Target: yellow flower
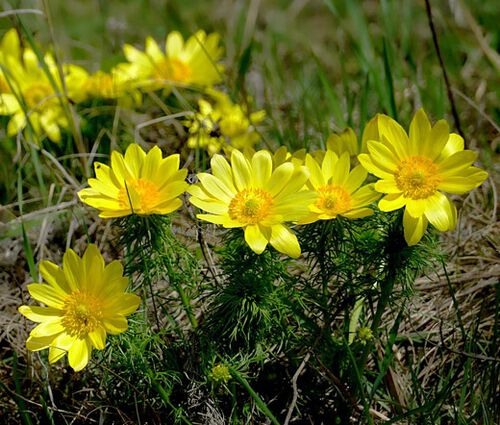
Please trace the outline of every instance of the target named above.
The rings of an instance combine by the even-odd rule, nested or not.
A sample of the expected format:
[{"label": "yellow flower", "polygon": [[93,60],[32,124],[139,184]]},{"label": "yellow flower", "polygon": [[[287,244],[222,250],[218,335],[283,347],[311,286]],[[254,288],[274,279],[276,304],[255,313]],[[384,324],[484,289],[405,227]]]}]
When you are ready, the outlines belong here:
[{"label": "yellow flower", "polygon": [[440,231],[452,230],[456,226],[457,214],[455,204],[442,193],[462,194],[479,186],[487,177],[487,173],[471,165],[478,156],[474,151],[464,150],[464,141],[460,136],[454,133],[449,134],[449,128],[446,120],[440,120],[432,127],[424,111],[419,109],[411,122],[409,136],[400,125],[388,116],[380,115],[378,121],[379,141],[372,140],[368,142],[368,154],[362,154],[357,157],[365,169],[381,179],[375,185],[375,190],[387,194],[378,204],[380,211],[391,211],[405,207],[403,222],[405,239],[409,245],[415,245],[420,241],[429,222]]},{"label": "yellow flower", "polygon": [[[34,51],[28,47],[20,52],[20,42],[16,32],[11,30],[3,38],[0,46],[3,50],[0,56],[0,65],[5,68],[3,78],[7,82],[8,90],[4,89],[0,95],[0,115],[12,115],[7,127],[7,136],[13,136],[24,129],[29,122],[35,134],[39,137],[45,133],[51,141],[58,142],[61,138],[60,128],[68,128],[69,124],[62,103],[67,101],[64,97],[62,87],[63,87],[58,69],[51,55],[45,54],[44,60],[51,78],[47,75],[47,71],[42,68]],[[64,65],[63,70],[66,77],[81,68],[71,65]]]},{"label": "yellow flower", "polygon": [[181,34],[175,31],[167,35],[164,53],[153,38],[147,37],[145,44],[145,53],[128,44],[124,45],[124,53],[128,61],[127,72],[135,78],[139,87],[152,90],[173,86],[209,86],[220,82],[223,70],[222,65],[217,64],[223,53],[223,48],[219,45],[220,37],[216,32],[208,35],[201,30],[192,35],[185,43]]},{"label": "yellow flower", "polygon": [[329,150],[322,161],[318,161],[309,154],[307,154],[305,162],[310,172],[310,179],[309,184],[318,196],[315,202],[309,205],[310,213],[308,217],[300,221],[301,224],[314,222],[318,220],[328,220],[333,219],[340,215],[352,219],[366,217],[374,212],[367,206],[381,196],[373,190],[373,184],[361,186],[367,177],[367,173],[362,166],[357,166],[351,172],[349,153],[345,151],[339,158],[336,154]]},{"label": "yellow flower", "polygon": [[96,178],[89,179],[89,188],[81,190],[78,194],[81,201],[101,211],[99,216],[105,218],[120,217],[132,214],[146,215],[153,214],[167,214],[173,212],[181,206],[183,202],[178,198],[186,189],[188,185],[185,181],[188,169],[179,169],[180,157],[176,154],[163,158],[161,151],[156,145],[147,154],[136,144],[131,144],[126,151],[125,156],[115,151],[111,154],[111,167],[98,162],[95,165]]},{"label": "yellow flower", "polygon": [[136,294],[125,293],[129,280],[123,276],[123,266],[116,260],[106,266],[101,254],[95,245],[89,245],[81,259],[71,248],[64,254],[62,268],[49,261],[43,261],[40,265],[40,272],[46,283],[35,283],[28,285],[28,291],[33,298],[45,304],[46,307],[22,305],[18,311],[30,320],[41,323],[32,330],[26,344],[27,350],[36,351],[49,348],[49,362],[54,363],[68,353],[69,365],[76,371],[83,369],[88,363],[93,348],[101,350],[105,347],[107,333],[114,335],[124,332],[128,326],[126,317],[136,311],[140,303],[140,299]]},{"label": "yellow flower", "polygon": [[207,94],[215,101],[211,102],[203,99],[199,100],[199,112],[190,120],[185,122],[189,129],[189,137],[187,143],[188,147],[193,148],[205,148],[211,156],[223,149],[228,153],[234,148],[241,150],[245,150],[253,147],[260,138],[259,134],[255,130],[254,125],[262,121],[265,117],[265,111],[261,110],[256,112],[250,113],[241,105],[232,103],[227,94],[214,90],[207,90]]},{"label": "yellow flower", "polygon": [[327,140],[327,149],[332,151],[339,156],[344,152],[348,152],[350,156],[355,156],[361,153],[366,153],[367,151],[366,145],[368,140],[379,140],[378,131],[378,114],[366,124],[362,137],[361,146],[358,143],[357,137],[354,131],[350,128],[345,129],[342,133],[338,134],[335,133],[331,134]]},{"label": "yellow flower", "polygon": [[225,365],[218,363],[212,367],[210,374],[209,372],[209,377],[216,383],[222,383],[226,384],[230,381],[232,377],[228,367]]},{"label": "yellow flower", "polygon": [[293,153],[289,152],[286,146],[282,146],[276,150],[273,154],[273,166],[276,167],[286,162],[292,162],[295,166],[304,165],[305,161],[306,153],[306,149],[301,149],[294,152]]},{"label": "yellow flower", "polygon": [[109,73],[100,71],[90,74],[81,68],[77,72],[73,72],[70,76],[65,79],[69,97],[75,102],[80,103],[90,99],[117,99],[126,105],[140,104],[142,100],[140,92],[132,87],[131,78],[126,72],[117,67],[112,69]]},{"label": "yellow flower", "polygon": [[229,228],[244,227],[245,241],[256,254],[261,254],[269,243],[277,250],[294,258],[300,257],[300,247],[296,237],[285,223],[298,221],[308,214],[308,206],[316,196],[309,191],[302,190],[309,176],[308,170],[303,166],[296,167],[289,161],[273,169],[271,154],[265,150],[257,151],[250,160],[237,150],[233,150],[231,156],[231,165],[221,155],[215,154],[211,161],[212,174],[204,173],[198,174],[199,183],[190,187],[188,191],[192,196],[190,200],[192,204],[209,213],[196,215],[200,219]]}]

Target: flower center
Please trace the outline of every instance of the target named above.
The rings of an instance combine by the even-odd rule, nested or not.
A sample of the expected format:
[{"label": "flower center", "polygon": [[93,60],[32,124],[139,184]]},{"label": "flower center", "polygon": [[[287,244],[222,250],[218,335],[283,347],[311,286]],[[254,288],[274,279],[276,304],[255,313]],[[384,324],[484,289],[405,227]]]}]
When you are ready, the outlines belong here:
[{"label": "flower center", "polygon": [[154,75],[154,79],[162,81],[162,82],[166,81],[181,82],[185,83],[189,82],[192,73],[190,67],[186,63],[174,58],[172,59],[165,58],[155,65],[156,67]]},{"label": "flower center", "polygon": [[413,199],[423,199],[428,197],[435,193],[441,181],[438,171],[438,166],[428,158],[420,156],[415,156],[402,160],[395,171],[395,179],[397,187],[402,191],[405,197]]},{"label": "flower center", "polygon": [[50,85],[42,82],[34,82],[27,87],[23,92],[23,97],[27,105],[31,110],[43,108],[44,109],[52,105],[57,104],[57,100],[54,95],[54,91],[52,89]]},{"label": "flower center", "polygon": [[118,196],[119,205],[125,209],[130,208],[134,213],[141,214],[149,214],[157,205],[159,203],[160,197],[159,191],[157,185],[150,181],[140,178],[133,180],[128,180],[125,187],[120,189]]},{"label": "flower center", "polygon": [[79,337],[80,338],[84,337],[94,330],[100,325],[103,314],[101,301],[95,297],[95,296],[84,291],[78,290],[69,295],[65,302],[62,310],[63,314],[62,324],[70,335]]},{"label": "flower center", "polygon": [[261,189],[251,189],[245,189],[237,193],[235,197],[231,201],[229,206],[228,213],[231,219],[239,221],[245,224],[255,224],[260,222],[269,215],[273,202],[271,194]]},{"label": "flower center", "polygon": [[316,207],[328,215],[335,216],[343,213],[351,209],[352,202],[350,194],[341,186],[331,184],[323,186],[318,189],[318,198],[316,202]]},{"label": "flower center", "polygon": [[100,72],[96,73],[88,78],[84,85],[84,89],[87,93],[93,97],[110,98],[117,96],[115,83],[113,78],[111,75]]}]

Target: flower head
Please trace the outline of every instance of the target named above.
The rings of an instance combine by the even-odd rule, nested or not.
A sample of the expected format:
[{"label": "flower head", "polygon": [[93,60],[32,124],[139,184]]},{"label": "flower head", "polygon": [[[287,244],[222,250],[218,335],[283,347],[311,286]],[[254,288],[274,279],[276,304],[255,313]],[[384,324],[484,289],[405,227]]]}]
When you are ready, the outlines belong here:
[{"label": "flower head", "polygon": [[214,365],[211,370],[209,374],[209,377],[217,384],[222,383],[226,384],[230,381],[232,377],[228,367],[223,364],[219,363],[215,365]]},{"label": "flower head", "polygon": [[199,183],[190,187],[191,203],[210,214],[198,214],[198,218],[229,228],[244,228],[246,242],[255,253],[261,254],[269,243],[277,250],[295,258],[300,255],[300,247],[296,237],[285,223],[298,221],[308,214],[308,206],[316,196],[303,188],[310,174],[304,166],[295,167],[292,163],[287,162],[273,169],[271,154],[264,150],[256,152],[249,160],[239,150],[232,150],[230,165],[221,155],[215,154],[211,160],[212,174],[203,173],[198,174]]},{"label": "flower head", "polygon": [[28,285],[28,291],[33,298],[45,304],[45,307],[24,305],[19,307],[19,311],[30,320],[41,323],[31,331],[26,343],[28,350],[35,351],[49,348],[49,362],[54,363],[68,353],[69,364],[76,371],[83,369],[88,363],[93,348],[104,350],[107,334],[118,334],[124,332],[128,326],[126,317],[136,311],[140,303],[140,298],[136,295],[125,292],[129,280],[123,276],[123,268],[120,262],[114,261],[106,266],[101,254],[95,245],[89,245],[81,259],[71,248],[64,254],[62,268],[49,261],[43,261],[40,265],[40,272],[46,283],[35,283]]},{"label": "flower head", "polygon": [[376,115],[365,126],[362,136],[361,145],[359,145],[356,133],[350,128],[345,129],[342,133],[338,134],[335,133],[331,134],[327,140],[327,149],[332,151],[339,156],[344,152],[348,152],[350,156],[355,156],[361,153],[366,153],[367,151],[366,145],[368,140],[378,140],[378,115]]},{"label": "flower head", "polygon": [[69,96],[74,102],[79,103],[83,102],[89,99],[117,99],[123,104],[127,105],[134,104],[141,104],[141,92],[132,87],[132,79],[126,72],[119,67],[115,67],[109,72],[98,71],[91,74],[81,68],[69,75],[66,79],[66,84]]},{"label": "flower head", "polygon": [[181,33],[174,31],[167,35],[164,53],[153,38],[147,37],[145,44],[145,53],[128,44],[124,45],[124,53],[128,61],[127,72],[135,78],[138,86],[147,89],[154,90],[170,87],[174,85],[181,86],[208,86],[218,83],[221,79],[223,69],[222,65],[217,64],[223,53],[223,48],[219,45],[220,37],[217,33],[207,34],[201,30],[192,35],[185,43]]},{"label": "flower head", "polygon": [[332,151],[328,149],[322,161],[318,161],[308,154],[307,154],[305,163],[311,174],[309,184],[318,195],[314,203],[309,205],[310,212],[309,216],[303,219],[300,223],[309,223],[319,220],[328,220],[333,219],[340,215],[352,219],[364,217],[374,213],[367,206],[377,199],[380,195],[373,190],[373,184],[361,186],[367,177],[367,173],[362,166],[357,166],[351,172],[349,153],[345,152],[339,157]]},{"label": "flower head", "polygon": [[409,245],[417,244],[422,237],[429,222],[440,231],[452,230],[456,226],[457,215],[456,208],[452,201],[442,193],[461,194],[476,188],[487,178],[487,173],[472,165],[477,156],[475,152],[464,149],[464,140],[458,135],[450,132],[446,120],[440,120],[432,127],[424,111],[419,109],[411,122],[409,136],[401,126],[388,116],[380,115],[378,121],[379,139],[367,141],[368,153],[359,155],[358,159],[367,170],[381,179],[375,183],[375,191],[387,194],[378,204],[380,211],[391,211],[405,207],[403,222],[405,239]]},{"label": "flower head", "polygon": [[265,112],[263,110],[251,113],[242,105],[232,103],[228,95],[224,93],[214,90],[206,90],[212,100],[199,99],[199,111],[191,120],[184,122],[189,128],[189,136],[187,144],[190,148],[204,148],[212,155],[218,152],[222,149],[229,153],[234,148],[241,150],[252,148],[260,137],[253,127],[265,118]]},{"label": "flower head", "polygon": [[[4,37],[0,45],[0,63],[6,70],[1,77],[2,94],[0,92],[0,115],[11,115],[7,128],[7,134],[12,137],[24,129],[29,123],[37,137],[46,134],[51,141],[57,142],[61,140],[60,128],[69,128],[69,123],[63,105],[67,100],[63,94],[62,83],[58,68],[52,56],[47,53],[43,59],[45,67],[40,63],[36,54],[30,47],[21,51],[19,38],[15,30],[10,30]],[[71,65],[63,65],[63,76],[67,77],[81,68]]]},{"label": "flower head", "polygon": [[82,202],[100,210],[100,216],[105,218],[120,217],[132,214],[146,215],[153,214],[167,214],[173,212],[182,205],[182,201],[178,198],[186,189],[188,185],[185,181],[188,169],[179,169],[180,159],[178,153],[162,159],[161,150],[155,146],[147,154],[136,144],[131,144],[126,151],[125,156],[115,151],[111,154],[111,167],[98,162],[95,165],[96,178],[89,179],[89,188],[81,190],[78,194]]}]

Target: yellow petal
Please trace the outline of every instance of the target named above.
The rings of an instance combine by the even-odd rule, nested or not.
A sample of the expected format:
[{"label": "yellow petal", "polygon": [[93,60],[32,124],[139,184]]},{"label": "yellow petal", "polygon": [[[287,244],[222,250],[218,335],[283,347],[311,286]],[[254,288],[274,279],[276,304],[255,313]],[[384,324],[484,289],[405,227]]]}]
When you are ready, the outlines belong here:
[{"label": "yellow petal", "polygon": [[423,215],[428,205],[427,200],[428,198],[424,199],[408,199],[406,205],[406,210],[412,217],[417,218]]},{"label": "yellow petal", "polygon": [[94,331],[90,332],[89,331],[88,337],[92,344],[96,349],[101,350],[105,348],[106,338],[106,332],[103,327],[98,326]]},{"label": "yellow petal", "polygon": [[296,236],[291,231],[286,225],[278,224],[271,227],[271,234],[270,243],[276,250],[289,256],[293,258],[298,258],[301,253],[300,246]]},{"label": "yellow petal", "polygon": [[351,194],[358,189],[367,177],[367,172],[363,166],[359,165],[354,168],[350,173],[344,185],[346,190]]},{"label": "yellow petal", "polygon": [[424,215],[417,218],[411,217],[405,209],[403,217],[404,236],[407,243],[410,246],[416,245],[421,239],[424,234],[427,227],[427,220]]},{"label": "yellow petal", "polygon": [[376,182],[374,187],[376,191],[383,193],[401,193],[401,190],[397,185],[394,179],[389,179],[385,180],[379,180]]},{"label": "yellow petal", "polygon": [[108,301],[106,302],[106,306],[104,316],[109,318],[118,315],[127,316],[135,312],[139,306],[141,302],[141,298],[135,294],[131,293],[122,293],[116,295]]},{"label": "yellow petal", "polygon": [[37,322],[51,321],[55,321],[60,319],[62,315],[62,310],[57,309],[52,307],[48,307],[32,306],[23,305],[18,308],[18,311],[30,320]]},{"label": "yellow petal", "polygon": [[61,321],[62,317],[58,316],[54,320],[50,320],[44,321],[38,325],[31,331],[30,335],[36,338],[38,337],[42,337],[59,334],[65,330],[65,329]]},{"label": "yellow petal", "polygon": [[252,170],[255,187],[264,187],[267,183],[271,176],[272,172],[272,159],[269,151],[261,150],[254,154],[251,161],[252,166]]},{"label": "yellow petal", "polygon": [[400,161],[394,154],[385,144],[379,142],[369,141],[367,145],[370,157],[374,164],[381,169],[390,173],[393,173],[396,169]]},{"label": "yellow petal", "polygon": [[68,249],[63,256],[63,266],[62,268],[67,282],[72,291],[75,291],[81,289],[87,289],[82,287],[86,284],[86,270],[82,260],[72,249]]},{"label": "yellow petal", "polygon": [[128,323],[126,318],[122,316],[115,316],[103,319],[103,324],[107,332],[113,335],[119,334],[127,330],[128,326]]},{"label": "yellow petal", "polygon": [[409,138],[409,150],[411,155],[418,155],[421,153],[421,149],[424,145],[428,137],[431,130],[431,125],[424,110],[422,108],[417,111],[412,120],[410,125]]},{"label": "yellow petal", "polygon": [[196,197],[191,197],[190,202],[197,207],[207,212],[214,214],[227,214],[228,210],[228,204],[224,202],[213,199],[207,201]]},{"label": "yellow petal", "polygon": [[273,197],[280,193],[290,180],[294,172],[295,168],[293,164],[289,162],[285,162],[279,166],[275,169],[265,188]]},{"label": "yellow petal", "polygon": [[[329,181],[334,175],[336,167],[338,167],[339,157],[335,153],[330,150],[328,150],[325,154],[322,164],[321,168],[321,172],[324,178],[325,183],[322,184],[322,185]],[[319,187],[318,185],[314,187]]]},{"label": "yellow petal", "polygon": [[49,355],[48,359],[50,364],[52,364],[56,362],[62,358],[67,352],[56,347],[50,345],[49,350]]},{"label": "yellow petal", "polygon": [[233,178],[233,174],[230,166],[226,159],[221,155],[216,154],[212,157],[211,162],[212,174],[223,182],[233,193],[238,192],[234,186]]},{"label": "yellow petal", "polygon": [[449,137],[449,126],[446,120],[439,120],[432,128],[425,143],[425,149],[423,150],[423,154],[432,160],[435,160],[441,153],[448,141]]},{"label": "yellow petal", "polygon": [[52,342],[57,336],[58,335],[50,335],[46,336],[36,337],[30,335],[27,340],[26,343],[26,348],[30,351],[38,351],[49,347],[49,346]]},{"label": "yellow petal", "polygon": [[236,188],[240,191],[245,189],[251,187],[252,183],[252,174],[250,166],[248,161],[240,151],[233,150],[231,157],[231,162]]},{"label": "yellow petal", "polygon": [[454,214],[449,201],[447,197],[439,192],[435,192],[437,193],[426,199],[427,206],[425,210],[425,215],[429,222],[440,231],[445,231],[449,230],[452,226],[454,221]]},{"label": "yellow petal", "polygon": [[13,114],[21,109],[19,103],[14,95],[10,93],[2,93],[0,96],[0,115],[9,115]]},{"label": "yellow petal", "polygon": [[378,204],[379,209],[384,212],[388,212],[396,210],[403,207],[406,204],[407,200],[402,194],[395,193],[397,194],[389,194],[380,200]]},{"label": "yellow petal", "polygon": [[210,174],[206,173],[199,173],[197,176],[204,188],[210,195],[217,200],[222,201],[229,204],[235,194],[220,180],[216,177]]},{"label": "yellow petal", "polygon": [[[156,178],[158,171],[160,168],[162,160],[162,155],[161,151],[158,146],[154,146],[147,154],[144,160],[141,175],[141,177],[147,180],[153,181],[157,181]],[[178,166],[174,169],[178,169]]]},{"label": "yellow petal", "polygon": [[455,133],[450,133],[448,140],[437,160],[439,162],[457,152],[464,150],[464,139],[459,135]]},{"label": "yellow petal", "polygon": [[393,175],[391,171],[386,169],[382,168],[374,163],[371,158],[369,154],[358,154],[358,159],[362,166],[370,173],[380,178],[389,179],[393,178]]},{"label": "yellow petal", "polygon": [[146,39],[145,44],[145,50],[147,54],[151,58],[153,62],[160,62],[163,58],[164,56],[155,40],[151,37],[149,35]]},{"label": "yellow petal", "polygon": [[312,185],[315,189],[325,185],[326,183],[325,177],[317,161],[309,154],[306,155],[305,163],[310,173],[310,181]]},{"label": "yellow petal", "polygon": [[173,31],[168,34],[166,41],[166,52],[168,57],[175,58],[180,57],[183,49],[184,41],[182,35],[177,31]]},{"label": "yellow petal", "polygon": [[68,357],[69,365],[73,368],[76,373],[81,370],[88,364],[90,357],[91,351],[91,347],[89,343],[86,338],[82,339],[76,339],[71,346],[69,350]]},{"label": "yellow petal", "polygon": [[142,169],[144,161],[146,157],[146,154],[142,148],[137,144],[133,143],[133,144],[129,145],[125,153],[124,160],[126,166],[130,171],[133,178],[137,178],[141,177]]},{"label": "yellow petal", "polygon": [[57,289],[61,289],[64,293],[69,294],[71,291],[71,289],[67,283],[64,274],[63,270],[57,265],[49,261],[45,260],[40,262],[39,269],[41,275],[44,281],[53,287]]},{"label": "yellow petal", "polygon": [[242,227],[243,225],[239,221],[233,220],[228,216],[226,215],[199,214],[198,215],[197,213],[197,218],[211,223],[216,224],[222,225],[226,228],[233,228]]},{"label": "yellow petal", "polygon": [[442,161],[439,165],[439,172],[441,176],[446,175],[457,175],[463,170],[471,166],[477,157],[477,153],[473,151],[469,150],[464,150],[455,153]]},{"label": "yellow petal", "polygon": [[341,215],[350,219],[354,219],[363,218],[369,216],[373,214],[373,210],[369,208],[361,208],[357,209],[354,209],[345,213],[342,213]]},{"label": "yellow petal", "polygon": [[467,192],[477,187],[482,184],[484,180],[488,177],[488,173],[475,167],[470,167],[467,169],[462,171],[460,176],[444,176],[442,182],[439,184],[438,189],[448,193],[455,194],[462,194]]},{"label": "yellow petal", "polygon": [[258,225],[249,225],[245,227],[245,232],[244,234],[245,240],[250,247],[255,253],[260,254],[264,251],[268,243],[268,241],[262,233]]},{"label": "yellow petal", "polygon": [[378,128],[378,124],[379,114],[377,114],[367,123],[363,131],[362,138],[361,148],[360,153],[367,153],[367,142],[370,140],[380,141],[380,138]]},{"label": "yellow petal", "polygon": [[[350,157],[348,152],[344,152],[337,161],[333,170],[333,174],[330,183],[343,186],[347,179],[349,175],[350,167]],[[328,156],[328,151],[327,154]],[[326,154],[325,157],[326,159]]]},{"label": "yellow petal", "polygon": [[407,155],[407,149],[409,144],[409,140],[407,135],[405,131],[396,121],[389,117],[385,115],[379,115],[378,120],[378,128],[381,141],[382,140],[386,140],[391,147],[393,151],[396,155],[398,159],[404,159]]},{"label": "yellow petal", "polygon": [[274,202],[279,203],[284,200],[290,195],[297,192],[302,189],[303,189],[306,183],[310,176],[309,170],[304,166],[299,166],[294,169],[291,177],[289,181],[285,186],[274,198]]},{"label": "yellow petal", "polygon": [[27,288],[31,296],[35,299],[45,304],[50,307],[58,309],[62,309],[64,305],[66,294],[60,290],[58,290],[53,287],[46,284],[29,284]]}]

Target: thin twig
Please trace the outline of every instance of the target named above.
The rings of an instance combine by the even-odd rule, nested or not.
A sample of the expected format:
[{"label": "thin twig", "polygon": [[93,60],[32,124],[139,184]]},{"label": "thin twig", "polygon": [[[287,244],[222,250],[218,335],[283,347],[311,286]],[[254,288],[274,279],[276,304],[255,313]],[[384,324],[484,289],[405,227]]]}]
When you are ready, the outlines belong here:
[{"label": "thin twig", "polygon": [[292,400],[289,406],[286,418],[285,417],[284,425],[288,425],[291,419],[293,411],[296,405],[298,397],[298,390],[297,381],[300,375],[304,369],[312,353],[308,352],[302,361],[292,378],[293,395]]},{"label": "thin twig", "polygon": [[450,103],[452,113],[458,133],[465,139],[456,107],[452,89],[450,83],[441,52],[438,41],[437,35],[433,21],[431,8],[429,0],[425,0],[427,16],[429,25],[432,35],[433,42],[434,46],[444,78],[447,91],[447,95]]}]

